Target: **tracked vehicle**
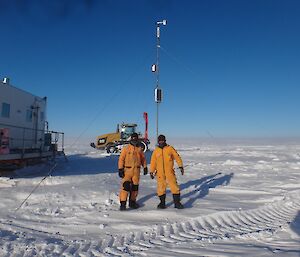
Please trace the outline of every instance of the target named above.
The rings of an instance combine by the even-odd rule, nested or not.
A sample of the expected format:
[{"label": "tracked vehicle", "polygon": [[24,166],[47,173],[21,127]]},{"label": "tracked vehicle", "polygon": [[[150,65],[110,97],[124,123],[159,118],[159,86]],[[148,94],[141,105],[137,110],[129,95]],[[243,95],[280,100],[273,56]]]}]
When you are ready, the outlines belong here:
[{"label": "tracked vehicle", "polygon": [[[125,145],[129,144],[131,137],[132,133],[137,133],[136,129],[137,128],[137,124],[131,123],[123,123],[117,125],[117,129],[115,133],[109,133],[97,136],[95,144],[94,142],[90,143],[90,146],[97,149],[102,150],[106,150],[108,154],[109,153],[116,153],[120,152]],[[147,113],[144,113],[145,125],[145,134],[138,133],[139,134],[139,138],[140,146],[143,150],[145,153],[148,149],[148,144],[149,146],[150,142],[148,138],[148,117]]]}]

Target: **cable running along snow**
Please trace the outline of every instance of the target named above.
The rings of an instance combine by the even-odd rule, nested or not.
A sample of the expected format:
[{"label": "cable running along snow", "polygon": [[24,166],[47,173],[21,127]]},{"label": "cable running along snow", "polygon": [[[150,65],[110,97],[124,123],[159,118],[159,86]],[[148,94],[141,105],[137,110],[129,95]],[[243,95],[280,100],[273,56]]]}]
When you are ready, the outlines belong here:
[{"label": "cable running along snow", "polygon": [[23,205],[35,191],[46,178],[51,175],[51,174],[56,167],[57,165],[56,161],[53,166],[51,168],[47,174],[37,185],[26,198],[15,211],[16,213]]}]

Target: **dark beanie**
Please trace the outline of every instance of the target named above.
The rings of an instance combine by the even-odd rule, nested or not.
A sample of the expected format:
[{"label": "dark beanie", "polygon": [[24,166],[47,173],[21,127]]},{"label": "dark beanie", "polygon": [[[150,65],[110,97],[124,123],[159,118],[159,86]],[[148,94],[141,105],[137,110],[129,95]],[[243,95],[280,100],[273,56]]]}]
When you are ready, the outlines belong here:
[{"label": "dark beanie", "polygon": [[133,133],[131,136],[131,140],[133,138],[138,138],[138,134],[137,133]]},{"label": "dark beanie", "polygon": [[163,135],[159,135],[158,137],[158,141],[166,141],[166,137]]}]

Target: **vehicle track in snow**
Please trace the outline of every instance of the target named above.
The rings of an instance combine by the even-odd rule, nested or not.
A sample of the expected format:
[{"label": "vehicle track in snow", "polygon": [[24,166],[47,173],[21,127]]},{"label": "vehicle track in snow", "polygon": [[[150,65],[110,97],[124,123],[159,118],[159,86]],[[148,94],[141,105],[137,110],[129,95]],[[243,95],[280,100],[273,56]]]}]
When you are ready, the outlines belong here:
[{"label": "vehicle track in snow", "polygon": [[136,256],[147,255],[147,250],[151,248],[158,248],[162,247],[167,248],[172,245],[177,244],[177,245],[192,242],[204,242],[208,243],[217,240],[229,240],[238,237],[248,236],[257,233],[272,233],[289,224],[296,216],[300,210],[300,191],[295,191],[283,199],[274,203],[266,205],[256,209],[220,212],[205,216],[172,223],[162,224],[157,225],[153,228],[146,231],[139,231],[125,234],[115,235],[106,235],[103,239],[91,241],[82,240],[82,241],[77,240],[67,241],[58,236],[57,240],[51,239],[48,245],[37,242],[30,243],[30,238],[25,239],[21,238],[20,244],[15,241],[8,242],[1,246],[2,249],[6,249],[5,252],[10,252],[10,256],[29,256],[33,255],[44,256]]}]

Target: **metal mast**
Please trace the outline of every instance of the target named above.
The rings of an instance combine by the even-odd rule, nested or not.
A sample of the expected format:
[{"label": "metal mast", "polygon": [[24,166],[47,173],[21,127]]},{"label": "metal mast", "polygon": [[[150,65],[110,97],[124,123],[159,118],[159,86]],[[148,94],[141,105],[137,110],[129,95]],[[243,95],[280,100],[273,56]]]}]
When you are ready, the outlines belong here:
[{"label": "metal mast", "polygon": [[162,89],[160,88],[159,79],[159,71],[160,73],[159,64],[159,58],[160,40],[160,25],[166,26],[167,24],[167,20],[163,20],[161,21],[157,21],[156,24],[157,25],[156,30],[157,41],[156,48],[156,64],[152,65],[152,72],[155,72],[156,74],[156,80],[155,97],[155,101],[157,105],[156,122],[156,138],[158,138],[158,127],[159,109],[159,104],[161,103],[162,99]]}]

